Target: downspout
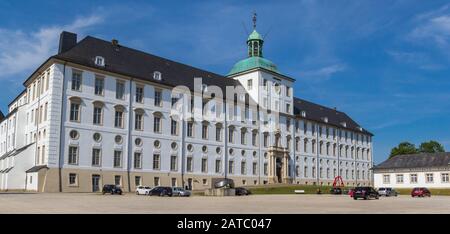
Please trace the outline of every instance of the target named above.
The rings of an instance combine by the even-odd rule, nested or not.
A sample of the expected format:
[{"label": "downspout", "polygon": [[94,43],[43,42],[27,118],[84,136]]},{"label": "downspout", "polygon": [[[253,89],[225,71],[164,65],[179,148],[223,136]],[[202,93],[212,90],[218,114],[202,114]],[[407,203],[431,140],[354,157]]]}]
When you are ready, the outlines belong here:
[{"label": "downspout", "polygon": [[127,157],[127,175],[128,187],[128,191],[131,192],[131,180],[130,176],[132,153],[131,154],[132,148],[132,99],[132,90],[133,78],[131,78],[129,86],[129,102],[128,121],[128,132]]},{"label": "downspout", "polygon": [[262,146],[263,140],[261,139],[263,136],[263,132],[261,132],[261,118],[259,106],[258,104],[257,109],[257,118],[259,131],[258,132],[258,140],[259,156],[258,162],[259,160],[258,167],[258,184],[261,184],[261,166],[265,166],[264,165],[262,162],[262,156],[261,158],[262,150]]},{"label": "downspout", "polygon": [[319,187],[320,183],[320,177],[319,171],[320,171],[319,154],[319,137],[318,126],[319,124],[317,123],[315,127],[316,135],[316,153],[317,157],[316,168],[317,184]]},{"label": "downspout", "polygon": [[186,148],[185,137],[186,132],[185,125],[185,107],[187,104],[186,97],[185,93],[183,96],[183,100],[182,111],[180,118],[181,126],[181,177],[183,190],[185,187],[185,182],[184,178],[185,172],[185,162],[186,156],[185,158],[186,151],[185,146]]},{"label": "downspout", "polygon": [[[296,137],[297,125],[297,120],[294,116],[293,121],[293,136],[293,140],[294,144],[293,145],[293,170],[292,168],[293,174],[293,183],[297,178],[298,174],[297,176],[296,159],[296,153],[297,141]],[[291,126],[292,128],[292,123]]]},{"label": "downspout", "polygon": [[62,140],[64,138],[63,133],[63,122],[65,118],[64,102],[65,98],[65,88],[66,90],[65,80],[66,66],[67,62],[64,62],[63,67],[62,87],[61,94],[61,108],[60,127],[60,135],[59,139],[60,149],[58,162],[58,166],[59,186],[59,192],[62,192],[62,176],[63,156],[64,148]]},{"label": "downspout", "polygon": [[228,117],[228,113],[227,109],[231,107],[229,107],[227,108],[227,98],[225,98],[224,101],[225,102],[224,106],[225,110],[224,109],[225,114],[224,123],[224,159],[225,157],[224,164],[224,177],[227,178],[228,174],[228,123],[227,119]]}]

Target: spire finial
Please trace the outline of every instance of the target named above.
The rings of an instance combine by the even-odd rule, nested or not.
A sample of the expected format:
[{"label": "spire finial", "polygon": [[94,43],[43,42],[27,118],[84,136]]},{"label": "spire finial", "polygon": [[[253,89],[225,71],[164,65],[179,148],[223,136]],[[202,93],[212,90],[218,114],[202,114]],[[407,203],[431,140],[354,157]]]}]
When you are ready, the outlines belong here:
[{"label": "spire finial", "polygon": [[257,14],[255,10],[253,13],[253,28],[256,29]]}]

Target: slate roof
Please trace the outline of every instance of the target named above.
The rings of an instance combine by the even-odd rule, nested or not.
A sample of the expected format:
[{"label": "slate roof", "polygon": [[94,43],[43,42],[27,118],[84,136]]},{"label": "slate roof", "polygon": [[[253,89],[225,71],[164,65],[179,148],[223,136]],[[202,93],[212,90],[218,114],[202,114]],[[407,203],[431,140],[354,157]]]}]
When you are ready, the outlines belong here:
[{"label": "slate roof", "polygon": [[5,117],[1,110],[0,111],[0,123]]},{"label": "slate roof", "polygon": [[[350,130],[367,134],[372,136],[374,135],[362,127],[360,130],[360,125],[358,124],[351,118],[345,113],[340,111],[313,103],[299,98],[294,97],[294,114],[299,116],[302,118],[307,119],[321,123],[325,123],[325,118],[329,119],[326,124],[334,125],[334,126]],[[305,113],[305,117],[302,116],[302,111],[306,112]],[[341,124],[344,122],[346,123],[346,128]]]},{"label": "slate roof", "polygon": [[391,169],[414,168],[421,168],[444,167],[450,167],[450,151],[445,153],[422,153],[418,154],[398,155],[392,158],[388,159],[381,163],[375,166],[373,169]]},{"label": "slate roof", "polygon": [[[139,79],[146,80],[171,86],[184,85],[193,90],[194,86],[194,77],[203,77],[202,83],[209,85],[215,85],[221,87],[224,91],[226,86],[237,86],[241,84],[238,81],[210,72],[177,62],[173,61],[147,53],[120,45],[113,45],[111,42],[89,36],[79,41],[76,46],[65,52],[58,54],[52,57],[67,61],[111,72],[133,77]],[[95,66],[94,59],[97,55],[105,58],[105,67]],[[162,80],[160,81],[153,79],[153,74],[156,70],[162,73]]]},{"label": "slate roof", "polygon": [[[182,84],[192,90],[194,89],[194,77],[203,77],[202,83],[209,85],[215,85],[222,88],[224,96],[226,94],[225,89],[228,86],[242,86],[239,81],[217,74],[200,69],[127,47],[119,44],[115,45],[109,41],[87,36],[70,49],[65,52],[60,53],[49,58],[54,58],[94,68],[128,76],[138,79],[146,80],[174,87]],[[294,98],[294,114],[299,115],[302,111],[306,111],[306,118],[318,122],[323,122],[324,117],[328,118],[328,124],[334,125],[338,127],[373,135],[365,129],[360,130],[357,123],[344,113],[316,104],[298,98]],[[102,56],[105,60],[105,67],[95,65],[94,60],[96,56]],[[162,80],[160,81],[153,79],[153,74],[156,70],[162,73]],[[342,126],[341,122],[346,122],[347,127]],[[31,75],[29,79],[34,75]]]}]

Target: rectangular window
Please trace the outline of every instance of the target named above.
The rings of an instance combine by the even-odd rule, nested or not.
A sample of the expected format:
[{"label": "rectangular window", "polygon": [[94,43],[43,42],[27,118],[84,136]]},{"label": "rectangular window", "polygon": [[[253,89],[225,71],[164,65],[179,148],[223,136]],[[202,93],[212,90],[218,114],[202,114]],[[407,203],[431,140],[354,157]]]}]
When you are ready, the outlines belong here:
[{"label": "rectangular window", "polygon": [[286,112],[289,113],[291,112],[290,108],[291,110],[290,105],[288,102],[286,105]]},{"label": "rectangular window", "polygon": [[417,174],[411,174],[410,177],[410,183],[417,183],[418,182],[417,177],[418,179]]},{"label": "rectangular window", "polygon": [[95,79],[95,91],[94,89],[95,95],[99,95],[102,96],[104,95],[104,78],[100,76],[98,76],[96,74]]},{"label": "rectangular window", "polygon": [[[81,91],[82,75],[82,73],[77,71],[73,71],[72,74],[72,76],[71,89],[75,91]],[[38,88],[39,90],[39,87]]]},{"label": "rectangular window", "polygon": [[155,116],[154,119],[154,132],[157,133],[161,133],[161,118],[159,116]]},{"label": "rectangular window", "polygon": [[291,96],[291,88],[290,87],[286,87],[286,96],[289,97]]},{"label": "rectangular window", "polygon": [[138,103],[143,103],[144,99],[144,87],[140,86],[137,86],[136,88],[136,92],[135,101]]},{"label": "rectangular window", "polygon": [[441,176],[441,182],[444,183],[449,183],[449,173],[442,173]]},{"label": "rectangular window", "polygon": [[116,99],[119,99],[123,100],[124,98],[125,90],[125,86],[124,82],[120,81],[116,81]]},{"label": "rectangular window", "polygon": [[255,162],[253,162],[252,171],[253,175],[257,175],[257,163]]},{"label": "rectangular window", "polygon": [[233,128],[229,128],[228,141],[230,143],[234,143],[234,130]]},{"label": "rectangular window", "polygon": [[101,160],[101,150],[96,148],[95,147],[92,151],[92,166],[100,166]]},{"label": "rectangular window", "polygon": [[433,173],[427,173],[426,176],[426,182],[429,183],[433,183],[434,181]]},{"label": "rectangular window", "polygon": [[160,178],[158,177],[154,177],[154,186],[160,186]]},{"label": "rectangular window", "polygon": [[188,122],[187,125],[187,136],[189,137],[193,137],[193,129],[194,123],[192,122]]},{"label": "rectangular window", "polygon": [[308,168],[306,165],[304,168],[304,177],[307,178],[308,178]]},{"label": "rectangular window", "polygon": [[263,81],[263,86],[266,91],[268,90],[268,82],[265,78]]},{"label": "rectangular window", "polygon": [[207,171],[207,159],[206,158],[202,158],[202,160],[201,169],[202,173],[206,173]]},{"label": "rectangular window", "polygon": [[263,141],[263,143],[264,147],[268,147],[269,134],[268,136],[268,134],[264,134]]},{"label": "rectangular window", "polygon": [[141,176],[135,176],[135,186],[141,186],[142,184],[142,180]]},{"label": "rectangular window", "polygon": [[160,154],[153,154],[153,169],[156,170],[160,170]]},{"label": "rectangular window", "polygon": [[72,186],[76,186],[77,184],[77,174],[73,173],[70,173],[69,176],[69,185]]},{"label": "rectangular window", "polygon": [[154,104],[155,106],[160,107],[162,106],[162,91],[157,89],[155,89],[154,98]]},{"label": "rectangular window", "polygon": [[171,157],[170,166],[170,170],[173,171],[177,171],[177,157],[176,155],[172,155]]},{"label": "rectangular window", "polygon": [[102,123],[102,107],[96,106],[94,106],[93,115],[93,124],[96,125],[101,125]]},{"label": "rectangular window", "polygon": [[114,155],[113,166],[117,168],[123,167],[122,166],[122,151],[116,151],[118,150],[114,151]]},{"label": "rectangular window", "polygon": [[257,146],[257,133],[256,132],[252,132],[252,144],[253,146]]},{"label": "rectangular window", "polygon": [[208,138],[208,125],[202,125],[202,139],[203,139],[207,140]]},{"label": "rectangular window", "polygon": [[216,159],[215,164],[215,173],[220,173],[221,171],[221,160],[220,159]]},{"label": "rectangular window", "polygon": [[175,178],[171,178],[171,185],[172,187],[176,187],[177,185],[177,179]]},{"label": "rectangular window", "polygon": [[398,184],[402,184],[403,182],[403,174],[397,174],[396,177],[396,181]]},{"label": "rectangular window", "polygon": [[44,121],[47,121],[48,109],[48,103],[45,103],[44,112]]},{"label": "rectangular window", "polygon": [[234,174],[234,161],[229,161],[228,169],[228,173],[230,174]]},{"label": "rectangular window", "polygon": [[222,141],[222,137],[221,128],[220,126],[216,126],[216,141]]},{"label": "rectangular window", "polygon": [[115,175],[114,178],[115,185],[119,185],[119,187],[122,183],[122,179],[120,175]]},{"label": "rectangular window", "polygon": [[78,163],[78,147],[73,146],[69,146],[69,153],[68,160],[68,164],[77,165]]},{"label": "rectangular window", "polygon": [[241,175],[246,175],[247,172],[246,167],[246,163],[247,162],[243,161],[241,163]]},{"label": "rectangular window", "polygon": [[246,132],[245,131],[241,131],[241,143],[242,145],[246,145]]},{"label": "rectangular window", "polygon": [[187,157],[186,168],[186,169],[188,172],[192,172],[193,170],[193,158],[191,157]]},{"label": "rectangular window", "polygon": [[177,121],[173,119],[171,119],[171,134],[174,135],[178,135],[177,126]]},{"label": "rectangular window", "polygon": [[142,154],[138,152],[135,152],[134,155],[134,168],[137,169],[141,169],[142,167]]},{"label": "rectangular window", "polygon": [[390,175],[383,175],[383,183],[386,184],[390,184]]},{"label": "rectangular window", "polygon": [[[80,122],[80,104],[78,103],[71,103],[70,110],[70,121],[76,122]],[[36,114],[39,112],[36,110],[35,114],[36,112]],[[37,120],[37,114],[36,116],[35,120]]]},{"label": "rectangular window", "polygon": [[116,110],[115,113],[115,127],[118,128],[123,128],[123,111],[121,110]]},{"label": "rectangular window", "polygon": [[268,164],[266,163],[264,163],[263,169],[264,175],[268,175]]},{"label": "rectangular window", "polygon": [[253,81],[254,80],[250,79],[247,81],[247,84],[248,90],[252,90],[253,84],[252,85]]},{"label": "rectangular window", "polygon": [[135,116],[135,130],[139,130],[142,131],[143,129],[143,117],[142,113],[136,113]]}]

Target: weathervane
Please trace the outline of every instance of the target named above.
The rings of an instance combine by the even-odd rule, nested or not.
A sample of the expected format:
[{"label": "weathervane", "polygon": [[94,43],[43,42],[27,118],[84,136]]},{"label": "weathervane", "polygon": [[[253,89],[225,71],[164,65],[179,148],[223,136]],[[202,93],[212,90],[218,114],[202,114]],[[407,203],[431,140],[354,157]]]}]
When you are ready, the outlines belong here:
[{"label": "weathervane", "polygon": [[257,14],[256,11],[254,11],[253,16],[253,28],[256,29]]}]

